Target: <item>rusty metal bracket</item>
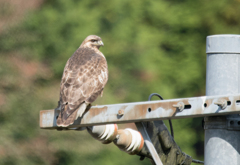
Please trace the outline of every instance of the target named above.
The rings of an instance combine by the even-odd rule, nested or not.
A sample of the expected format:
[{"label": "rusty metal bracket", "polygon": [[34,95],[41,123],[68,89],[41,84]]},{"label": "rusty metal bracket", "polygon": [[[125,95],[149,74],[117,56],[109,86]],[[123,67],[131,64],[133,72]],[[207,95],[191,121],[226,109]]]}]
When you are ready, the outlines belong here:
[{"label": "rusty metal bracket", "polygon": [[[156,101],[137,102],[133,103],[114,104],[110,105],[94,106],[89,110],[85,113],[83,117],[76,120],[73,125],[68,127],[83,127],[97,125],[102,125],[112,123],[127,123],[149,121],[169,119],[187,118],[198,117],[211,116],[215,116],[231,114],[240,114],[240,95],[226,95],[224,96],[207,96],[187,98],[175,99]],[[40,128],[49,129],[58,129],[56,123],[56,119],[58,115],[59,111],[51,109],[53,110],[44,110],[40,111]],[[227,105],[225,109],[222,109],[219,105],[213,104],[222,99],[227,100]],[[173,105],[177,105],[181,101],[184,105],[183,111],[179,111],[178,108],[174,108]],[[60,128],[63,129],[69,129],[67,128]]]}]

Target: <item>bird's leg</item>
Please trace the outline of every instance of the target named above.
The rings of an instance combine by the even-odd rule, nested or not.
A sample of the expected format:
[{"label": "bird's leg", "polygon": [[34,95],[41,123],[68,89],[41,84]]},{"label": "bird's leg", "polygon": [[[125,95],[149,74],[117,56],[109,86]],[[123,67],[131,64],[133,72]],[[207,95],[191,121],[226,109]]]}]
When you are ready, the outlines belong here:
[{"label": "bird's leg", "polygon": [[91,107],[92,106],[90,102],[87,106],[86,111],[88,111]]},{"label": "bird's leg", "polygon": [[60,101],[58,101],[58,105],[55,109],[55,118],[57,119],[61,111],[61,108]]},{"label": "bird's leg", "polygon": [[[88,104],[84,102],[85,103],[82,103],[77,111],[78,111],[75,119],[76,121],[78,117],[82,117],[83,116],[83,112],[84,114],[89,107],[90,110],[91,104]],[[71,129],[78,130],[78,131],[82,131],[86,129],[86,127],[77,127],[73,128],[69,128]]]},{"label": "bird's leg", "polygon": [[58,101],[58,105],[57,108],[54,109],[57,111],[61,111],[61,108],[60,101]]}]

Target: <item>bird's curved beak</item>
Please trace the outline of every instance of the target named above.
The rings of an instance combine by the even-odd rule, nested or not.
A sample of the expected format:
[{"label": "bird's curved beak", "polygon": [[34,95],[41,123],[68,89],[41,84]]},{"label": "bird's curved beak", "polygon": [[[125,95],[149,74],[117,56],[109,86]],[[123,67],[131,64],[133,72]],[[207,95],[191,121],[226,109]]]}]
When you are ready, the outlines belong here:
[{"label": "bird's curved beak", "polygon": [[101,40],[97,42],[97,45],[100,46],[104,46],[104,44]]}]

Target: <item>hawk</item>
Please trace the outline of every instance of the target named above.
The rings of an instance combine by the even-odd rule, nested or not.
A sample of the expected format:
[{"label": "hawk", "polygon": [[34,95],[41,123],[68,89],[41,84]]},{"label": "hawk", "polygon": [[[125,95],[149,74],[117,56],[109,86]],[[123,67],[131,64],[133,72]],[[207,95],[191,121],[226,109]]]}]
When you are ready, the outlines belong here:
[{"label": "hawk", "polygon": [[107,62],[105,57],[99,50],[100,47],[104,45],[101,38],[95,35],[90,35],[84,40],[80,46],[68,60],[65,66],[62,77],[60,87],[60,93],[59,106],[60,112],[56,122],[58,126],[66,127],[74,123],[77,118],[82,116],[87,106],[96,100],[98,96],[103,94],[103,90],[108,80],[108,69]]}]

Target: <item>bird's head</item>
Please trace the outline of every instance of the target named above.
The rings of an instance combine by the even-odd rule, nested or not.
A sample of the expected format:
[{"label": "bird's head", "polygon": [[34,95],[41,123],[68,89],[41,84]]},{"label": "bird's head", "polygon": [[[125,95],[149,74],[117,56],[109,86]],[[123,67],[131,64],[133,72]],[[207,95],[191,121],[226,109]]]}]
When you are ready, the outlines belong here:
[{"label": "bird's head", "polygon": [[103,43],[101,38],[99,36],[93,35],[89,35],[89,36],[85,38],[85,39],[80,46],[81,47],[87,47],[97,49],[95,48],[99,49],[101,47],[99,46],[104,46],[104,43]]}]

